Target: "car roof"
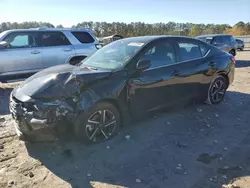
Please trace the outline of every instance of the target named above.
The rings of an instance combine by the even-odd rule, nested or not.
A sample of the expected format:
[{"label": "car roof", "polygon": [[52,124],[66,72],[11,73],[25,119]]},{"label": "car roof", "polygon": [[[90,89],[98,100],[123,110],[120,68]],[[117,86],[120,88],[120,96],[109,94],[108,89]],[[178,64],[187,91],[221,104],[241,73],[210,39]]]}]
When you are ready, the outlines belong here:
[{"label": "car roof", "polygon": [[201,35],[196,37],[196,38],[203,37],[209,37],[222,36],[233,36],[229,34],[207,34],[205,35]]},{"label": "car roof", "polygon": [[39,27],[41,28],[37,28],[23,29],[15,29],[5,31],[7,32],[20,32],[35,31],[83,31],[93,33],[93,30],[86,28],[53,28]]},{"label": "car roof", "polygon": [[129,40],[139,42],[148,43],[154,40],[160,39],[173,38],[191,39],[197,40],[191,37],[182,36],[166,35],[155,35],[153,36],[144,36],[132,37],[121,39],[119,40]]}]

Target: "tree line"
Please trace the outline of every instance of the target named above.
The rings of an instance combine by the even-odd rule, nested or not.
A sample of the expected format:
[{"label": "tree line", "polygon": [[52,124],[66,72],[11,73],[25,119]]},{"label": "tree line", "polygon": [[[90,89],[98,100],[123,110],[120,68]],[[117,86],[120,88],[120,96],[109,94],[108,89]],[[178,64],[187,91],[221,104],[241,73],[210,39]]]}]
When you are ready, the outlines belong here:
[{"label": "tree line", "polygon": [[[147,35],[175,35],[192,36],[197,36],[203,34],[214,34],[223,33],[235,35],[239,36],[240,35],[250,35],[250,22],[246,23],[241,21],[234,25],[233,27],[227,24],[204,24],[182,23],[177,23],[173,22],[149,24],[141,22],[124,23],[118,22],[109,23],[105,22],[94,22],[91,21],[87,22],[78,23],[77,25],[73,25],[72,28],[80,28],[82,27],[92,29],[98,37],[109,36],[109,35],[118,34],[127,37]],[[56,26],[50,23],[46,22],[26,22],[20,23],[14,22],[12,23],[8,22],[4,22],[0,24],[0,32],[11,29],[22,29],[42,27],[55,28],[55,27],[59,28],[63,28],[63,25],[58,25]]]}]

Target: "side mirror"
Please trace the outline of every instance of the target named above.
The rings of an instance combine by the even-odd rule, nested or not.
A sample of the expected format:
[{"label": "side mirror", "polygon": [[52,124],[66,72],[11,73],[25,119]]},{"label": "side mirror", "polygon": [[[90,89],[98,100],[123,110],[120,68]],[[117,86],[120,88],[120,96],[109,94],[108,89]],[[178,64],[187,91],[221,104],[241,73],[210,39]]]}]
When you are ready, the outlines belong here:
[{"label": "side mirror", "polygon": [[149,60],[139,60],[136,66],[136,69],[142,71],[148,69],[151,65],[151,61]]},{"label": "side mirror", "polygon": [[0,48],[4,48],[8,46],[8,43],[5,41],[1,41],[0,44]]}]

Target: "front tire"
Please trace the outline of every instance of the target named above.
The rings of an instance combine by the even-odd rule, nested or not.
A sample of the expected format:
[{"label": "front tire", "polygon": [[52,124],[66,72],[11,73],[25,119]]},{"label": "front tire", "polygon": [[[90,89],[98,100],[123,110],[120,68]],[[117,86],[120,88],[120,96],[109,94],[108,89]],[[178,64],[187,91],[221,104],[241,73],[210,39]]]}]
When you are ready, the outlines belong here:
[{"label": "front tire", "polygon": [[211,82],[210,86],[208,90],[208,94],[206,102],[208,104],[218,104],[222,102],[225,96],[228,84],[226,78],[220,75],[219,75]]},{"label": "front tire", "polygon": [[85,114],[79,117],[79,118],[75,124],[74,129],[74,133],[77,139],[78,140],[85,143],[90,144],[103,142],[111,138],[117,134],[121,124],[120,115],[120,114],[116,107],[110,103],[105,102],[101,102],[92,107],[92,108],[88,114]]}]

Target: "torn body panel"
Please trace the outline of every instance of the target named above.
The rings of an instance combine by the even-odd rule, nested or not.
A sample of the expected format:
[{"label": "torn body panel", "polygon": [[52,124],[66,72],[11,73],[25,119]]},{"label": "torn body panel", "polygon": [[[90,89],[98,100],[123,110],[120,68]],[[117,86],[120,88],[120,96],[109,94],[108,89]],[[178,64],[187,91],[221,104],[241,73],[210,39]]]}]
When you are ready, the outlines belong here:
[{"label": "torn body panel", "polygon": [[[56,126],[62,126],[57,124],[61,120],[69,122],[71,127],[81,115],[86,114],[93,105],[101,101],[106,100],[115,101],[121,113],[127,114],[128,110],[125,103],[126,95],[126,87],[127,73],[123,71],[112,74],[108,71],[98,71],[92,74],[93,70],[85,68],[70,74],[63,72],[55,75],[51,71],[49,75],[41,75],[36,78],[36,74],[33,79],[29,80],[22,86],[16,88],[12,91],[10,99],[10,110],[14,119],[17,121],[19,133],[30,134],[35,131],[36,132],[40,129],[50,129],[52,133]],[[117,79],[123,75],[124,80]],[[112,78],[105,79],[109,76]]]},{"label": "torn body panel", "polygon": [[71,121],[73,120],[74,112],[73,108],[69,105],[63,101],[49,102],[45,102],[47,103],[37,100],[33,100],[29,102],[23,102],[15,97],[12,91],[10,99],[10,111],[12,115],[12,116],[15,120],[17,122],[16,129],[18,129],[17,133],[21,134],[22,133],[27,135],[31,135],[35,132],[42,131],[45,129],[47,129],[53,132],[53,130],[57,124],[61,119],[68,119],[66,120]]}]

